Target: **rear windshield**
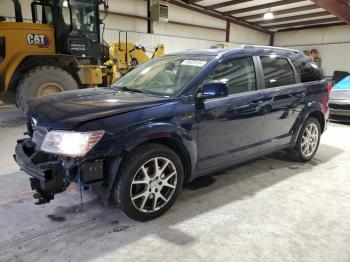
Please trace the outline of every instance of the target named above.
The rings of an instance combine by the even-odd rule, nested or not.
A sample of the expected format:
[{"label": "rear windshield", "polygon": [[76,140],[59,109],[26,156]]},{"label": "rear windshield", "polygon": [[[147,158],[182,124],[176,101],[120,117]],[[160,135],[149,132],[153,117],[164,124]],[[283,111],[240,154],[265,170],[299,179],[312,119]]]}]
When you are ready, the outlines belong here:
[{"label": "rear windshield", "polygon": [[268,57],[260,57],[262,65],[265,81],[265,88],[272,88],[280,86],[291,85],[296,83],[294,73],[292,67],[288,61],[287,59],[270,56]]}]

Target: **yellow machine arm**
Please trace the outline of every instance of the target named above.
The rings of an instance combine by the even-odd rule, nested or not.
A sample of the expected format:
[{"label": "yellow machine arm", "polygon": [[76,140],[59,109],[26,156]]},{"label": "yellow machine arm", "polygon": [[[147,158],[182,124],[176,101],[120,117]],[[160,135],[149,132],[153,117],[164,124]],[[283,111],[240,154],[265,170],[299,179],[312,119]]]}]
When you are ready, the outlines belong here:
[{"label": "yellow machine arm", "polygon": [[110,58],[105,64],[107,71],[108,83],[111,84],[117,80],[117,79],[126,74],[139,64],[143,64],[151,59],[164,55],[164,45],[160,44],[156,47],[150,59],[148,56],[143,46],[133,44],[129,42],[117,42],[111,44],[109,52]]},{"label": "yellow machine arm", "polygon": [[159,44],[154,51],[152,55],[151,59],[153,59],[157,57],[163,56],[164,54],[164,44]]}]

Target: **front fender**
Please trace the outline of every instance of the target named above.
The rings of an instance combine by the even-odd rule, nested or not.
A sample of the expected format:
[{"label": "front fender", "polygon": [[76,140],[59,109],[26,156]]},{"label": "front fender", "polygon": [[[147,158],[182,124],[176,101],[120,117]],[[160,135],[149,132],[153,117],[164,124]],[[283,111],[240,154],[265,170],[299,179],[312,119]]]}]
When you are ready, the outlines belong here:
[{"label": "front fender", "polygon": [[194,170],[198,154],[198,150],[196,142],[196,139],[193,135],[193,133],[180,126],[169,123],[159,123],[147,122],[134,127],[132,129],[128,128],[121,133],[111,136],[108,143],[109,144],[108,151],[107,149],[109,155],[119,155],[125,152],[130,152],[136,147],[142,144],[149,142],[155,142],[160,141],[163,139],[169,139],[182,147],[186,150],[191,160],[192,173]]},{"label": "front fender", "polygon": [[[96,152],[101,151],[106,156],[113,156],[113,158],[109,158],[109,161],[107,165],[107,173],[105,179],[108,189],[104,194],[100,193],[101,196],[105,201],[111,197],[112,188],[117,178],[119,173],[118,171],[122,162],[123,155],[130,152],[139,145],[149,142],[159,142],[165,139],[170,140],[181,146],[181,148],[187,152],[190,159],[191,166],[190,175],[194,173],[195,166],[198,154],[197,146],[195,140],[191,132],[180,126],[169,123],[154,123],[150,122],[148,123],[143,123],[131,128],[126,128],[123,132],[119,132],[116,134],[106,134],[106,138],[102,142],[94,151]],[[104,192],[102,189],[97,191]]]}]

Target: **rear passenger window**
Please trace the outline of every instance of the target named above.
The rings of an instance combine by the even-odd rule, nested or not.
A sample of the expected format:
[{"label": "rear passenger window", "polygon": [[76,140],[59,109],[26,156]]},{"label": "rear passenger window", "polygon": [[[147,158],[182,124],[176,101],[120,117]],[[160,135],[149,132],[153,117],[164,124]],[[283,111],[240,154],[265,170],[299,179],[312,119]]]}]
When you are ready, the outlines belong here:
[{"label": "rear passenger window", "polygon": [[316,81],[321,80],[321,74],[314,68],[312,66],[309,62],[297,60],[292,60],[292,62],[298,73],[300,77],[302,83]]},{"label": "rear passenger window", "polygon": [[213,70],[209,77],[210,80],[217,80],[227,82],[229,87],[229,93],[234,94],[252,91],[256,90],[256,79],[254,63],[252,57],[246,57],[242,58],[238,58],[222,62]]},{"label": "rear passenger window", "polygon": [[292,68],[287,59],[282,58],[264,57],[260,57],[263,69],[263,71],[265,79],[265,88],[270,88],[288,85],[295,84],[295,79],[294,72]]}]

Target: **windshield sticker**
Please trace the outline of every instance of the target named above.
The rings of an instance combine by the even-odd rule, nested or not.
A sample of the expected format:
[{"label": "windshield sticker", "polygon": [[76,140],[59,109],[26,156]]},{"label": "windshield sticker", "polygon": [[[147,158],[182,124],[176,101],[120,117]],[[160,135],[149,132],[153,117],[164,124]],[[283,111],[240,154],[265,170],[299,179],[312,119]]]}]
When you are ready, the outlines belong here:
[{"label": "windshield sticker", "polygon": [[202,67],[207,63],[206,61],[194,60],[185,60],[180,64],[182,65],[186,65],[193,66]]}]

